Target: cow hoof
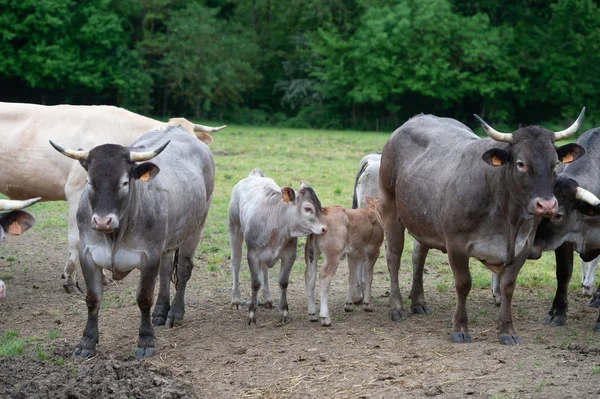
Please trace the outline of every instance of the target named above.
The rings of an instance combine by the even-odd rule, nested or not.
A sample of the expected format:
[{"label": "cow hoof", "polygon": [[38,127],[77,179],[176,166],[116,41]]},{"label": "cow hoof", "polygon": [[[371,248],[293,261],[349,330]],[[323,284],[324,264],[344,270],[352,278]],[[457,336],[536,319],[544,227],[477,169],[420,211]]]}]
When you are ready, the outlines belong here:
[{"label": "cow hoof", "polygon": [[325,327],[330,327],[332,323],[330,317],[320,317],[320,324]]},{"label": "cow hoof", "polygon": [[114,281],[110,278],[106,276],[103,276],[102,281],[103,286],[106,286],[113,282]]},{"label": "cow hoof", "polygon": [[273,304],[272,300],[268,300],[270,301],[264,301],[263,305],[262,306],[266,309],[273,309]]},{"label": "cow hoof", "polygon": [[308,315],[309,317],[309,321],[314,322],[318,321],[319,319],[319,317],[315,314],[317,313],[313,313]]},{"label": "cow hoof", "polygon": [[288,310],[284,310],[281,314],[280,324],[286,324],[290,322],[291,320]]},{"label": "cow hoof", "polygon": [[406,320],[407,316],[407,313],[403,310],[394,310],[392,311],[391,312],[391,320],[395,322],[402,320]]},{"label": "cow hoof", "polygon": [[153,356],[155,351],[155,347],[141,348],[138,347],[136,351],[136,355],[138,360],[140,360],[145,358],[149,358]]},{"label": "cow hoof", "polygon": [[160,326],[165,325],[166,319],[166,317],[164,316],[156,316],[152,318],[152,322],[153,326]]},{"label": "cow hoof", "polygon": [[424,315],[428,315],[431,313],[430,308],[426,305],[420,305],[416,306],[412,306],[411,309],[412,313],[415,314]]},{"label": "cow hoof", "polygon": [[451,342],[456,343],[471,343],[472,341],[471,335],[467,332],[467,333],[456,332],[452,332],[450,338]]},{"label": "cow hoof", "polygon": [[501,305],[501,299],[499,295],[494,295],[493,300],[494,298],[494,304],[498,307],[502,306]]},{"label": "cow hoof", "polygon": [[355,304],[346,302],[344,307],[344,311],[347,312],[353,312],[354,309],[354,305]]},{"label": "cow hoof", "polygon": [[357,305],[361,305],[363,302],[363,297],[357,297],[352,299],[353,304]]},{"label": "cow hoof", "polygon": [[519,336],[515,334],[516,335],[511,335],[507,333],[503,333],[499,334],[499,340],[500,344],[505,345],[523,345],[523,343]]},{"label": "cow hoof", "polygon": [[591,286],[583,286],[582,295],[587,297],[592,296],[594,292]]},{"label": "cow hoof", "polygon": [[67,294],[68,293],[83,293],[83,292],[79,286],[78,282],[74,284],[73,283],[67,284],[63,284],[63,287]]},{"label": "cow hoof", "polygon": [[566,315],[555,315],[549,314],[546,318],[544,322],[544,324],[548,324],[554,326],[561,326],[565,325],[567,319]]},{"label": "cow hoof", "polygon": [[596,295],[598,296],[594,296],[587,302],[587,306],[596,308],[600,307],[600,295]]},{"label": "cow hoof", "polygon": [[256,325],[256,318],[255,313],[251,311],[249,314],[247,321],[247,325],[251,325],[252,324]]},{"label": "cow hoof", "polygon": [[96,352],[95,349],[90,349],[77,347],[74,352],[73,351],[72,357],[76,358],[85,359],[94,356]]},{"label": "cow hoof", "polygon": [[373,308],[371,304],[369,303],[364,303],[363,310],[366,312],[373,312]]}]

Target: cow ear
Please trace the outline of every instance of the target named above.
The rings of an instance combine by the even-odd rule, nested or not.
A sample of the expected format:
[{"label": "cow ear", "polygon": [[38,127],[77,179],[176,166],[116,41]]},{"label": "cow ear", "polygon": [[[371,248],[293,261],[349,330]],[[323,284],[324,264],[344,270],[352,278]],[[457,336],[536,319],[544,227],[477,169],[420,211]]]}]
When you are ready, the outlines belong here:
[{"label": "cow ear", "polygon": [[575,208],[578,211],[588,216],[593,217],[600,216],[600,205],[596,206],[594,206],[586,202],[582,201],[577,201]]},{"label": "cow ear", "polygon": [[290,187],[285,187],[281,189],[282,195],[282,200],[287,203],[291,202],[295,202],[296,198],[295,191]]},{"label": "cow ear", "polygon": [[556,148],[559,160],[564,163],[569,163],[574,161],[578,159],[585,154],[585,149],[579,145],[575,143],[570,143]]},{"label": "cow ear", "polygon": [[482,155],[482,159],[488,164],[492,166],[501,166],[509,162],[510,156],[509,152],[505,150],[497,148],[494,148],[487,151]]},{"label": "cow ear", "polygon": [[12,235],[19,235],[23,233],[33,226],[35,222],[35,218],[27,212],[18,210],[19,211],[13,211],[8,213],[0,214],[0,223],[3,229],[7,234]]},{"label": "cow ear", "polygon": [[[88,169],[88,164],[89,164],[87,159],[80,159],[79,162],[83,168],[87,171]],[[83,151],[83,148],[79,148],[78,151]]]},{"label": "cow ear", "polygon": [[155,164],[151,162],[146,162],[137,166],[134,170],[132,176],[134,179],[146,182],[154,178],[160,171],[159,167]]}]

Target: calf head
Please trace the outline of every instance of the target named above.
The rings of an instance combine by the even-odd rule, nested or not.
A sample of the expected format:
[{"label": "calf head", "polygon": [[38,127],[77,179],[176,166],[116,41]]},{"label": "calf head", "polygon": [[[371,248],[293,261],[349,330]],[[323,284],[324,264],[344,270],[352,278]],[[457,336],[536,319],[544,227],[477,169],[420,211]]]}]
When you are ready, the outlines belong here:
[{"label": "calf head", "polygon": [[303,182],[301,183],[299,191],[295,192],[291,187],[284,187],[282,190],[282,200],[294,207],[295,211],[294,219],[291,224],[292,228],[292,237],[299,237],[311,234],[323,234],[327,232],[327,227],[323,219],[321,203],[313,189]]},{"label": "calf head", "polygon": [[585,107],[575,123],[565,131],[553,132],[538,126],[531,126],[519,129],[513,133],[498,133],[479,117],[475,115],[488,136],[497,141],[509,144],[501,148],[494,148],[485,152],[482,157],[485,162],[494,167],[505,167],[503,183],[513,196],[530,215],[539,216],[554,216],[558,209],[558,203],[553,193],[553,189],[557,170],[560,162],[567,163],[572,162],[580,157],[585,153],[585,149],[579,145],[572,143],[558,147],[554,146],[554,142],[568,137],[576,132],[582,121]]},{"label": "calf head", "polygon": [[106,144],[98,146],[89,151],[65,149],[50,141],[51,145],[62,154],[68,157],[79,160],[81,164],[87,171],[87,187],[86,194],[92,211],[91,228],[100,231],[109,233],[119,228],[119,221],[129,208],[132,196],[132,182],[136,180],[145,183],[154,178],[160,171],[157,165],[151,162],[143,162],[153,158],[165,149],[169,141],[153,150],[147,151],[137,151],[115,144]]}]

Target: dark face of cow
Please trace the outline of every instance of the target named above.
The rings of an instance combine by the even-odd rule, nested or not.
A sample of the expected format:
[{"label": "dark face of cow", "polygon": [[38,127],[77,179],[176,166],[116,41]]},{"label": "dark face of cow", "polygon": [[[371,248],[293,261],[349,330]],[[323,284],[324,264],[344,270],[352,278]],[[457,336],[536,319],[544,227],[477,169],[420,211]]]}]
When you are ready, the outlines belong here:
[{"label": "dark face of cow", "polygon": [[[557,170],[561,162],[567,163],[576,160],[585,153],[585,149],[577,144],[569,144],[555,148],[554,143],[558,133],[554,133],[538,126],[532,126],[520,129],[511,134],[499,133],[506,136],[495,136],[489,133],[487,124],[481,121],[487,134],[496,140],[510,143],[505,148],[494,148],[483,154],[482,159],[491,166],[505,168],[504,172],[506,187],[528,213],[537,216],[554,216],[558,209],[558,202],[554,196],[553,189]],[[577,130],[570,128],[573,133]]]},{"label": "dark face of cow", "polygon": [[119,228],[119,221],[129,208],[132,200],[132,183],[136,180],[144,183],[149,181],[159,173],[159,167],[152,162],[136,163],[136,162],[150,159],[156,156],[167,146],[168,142],[156,150],[147,152],[135,152],[125,147],[113,144],[100,145],[89,151],[77,151],[67,150],[50,142],[62,154],[78,160],[88,173],[86,194],[92,211],[91,227],[96,230],[109,233]]}]

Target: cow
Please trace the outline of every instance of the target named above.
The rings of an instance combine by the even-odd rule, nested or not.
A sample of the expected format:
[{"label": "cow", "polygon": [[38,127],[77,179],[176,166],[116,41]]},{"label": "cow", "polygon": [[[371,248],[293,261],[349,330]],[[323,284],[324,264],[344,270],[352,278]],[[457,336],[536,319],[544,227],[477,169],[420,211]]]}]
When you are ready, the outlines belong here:
[{"label": "cow", "polygon": [[281,294],[279,308],[282,323],[289,322],[289,313],[287,301],[287,288],[291,270],[296,258],[298,237],[306,236],[310,234],[325,234],[327,230],[322,213],[321,204],[314,190],[302,181],[297,193],[290,187],[281,188],[271,179],[266,177],[260,169],[255,169],[250,172],[249,176],[239,181],[233,188],[228,209],[228,219],[232,274],[233,274],[232,305],[238,308],[241,303],[241,295],[239,281],[243,241],[247,249],[247,259],[251,275],[252,294],[247,321],[247,325],[256,324],[257,301],[258,292],[263,284],[263,302],[265,307],[272,308],[272,301],[268,278],[270,269],[281,258],[281,267],[279,275],[279,283]]},{"label": "cow", "polygon": [[[35,198],[23,201],[8,200],[0,199],[0,211],[10,211],[8,212],[0,213],[0,244],[4,239],[5,234],[12,235],[19,235],[23,233],[33,226],[35,222],[35,218],[27,212],[21,210],[41,200],[41,197]],[[0,278],[0,300],[4,299],[6,295],[6,288],[4,283]]]},{"label": "cow", "polygon": [[[81,106],[63,105],[49,106],[30,104],[0,102],[0,129],[3,139],[3,144],[0,148],[0,192],[13,199],[21,199],[42,196],[44,201],[53,201],[66,200],[68,204],[68,255],[62,278],[65,279],[63,286],[67,293],[80,291],[76,276],[78,233],[76,219],[77,205],[86,180],[85,170],[77,163],[54,152],[48,145],[48,140],[53,138],[69,148],[89,148],[106,143],[128,145],[145,133],[164,127],[180,125],[190,133],[196,134],[198,138],[208,144],[213,140],[208,133],[215,132],[225,127],[213,128],[192,123],[183,118],[174,118],[164,123],[114,106]],[[15,154],[18,154],[18,162],[15,162]]]},{"label": "cow", "polygon": [[421,114],[410,119],[397,129],[384,145],[380,167],[379,186],[386,237],[386,255],[390,279],[390,316],[395,321],[406,318],[398,282],[398,273],[404,242],[404,230],[408,231],[416,240],[413,256],[413,279],[411,297],[413,313],[428,313],[429,309],[424,299],[422,277],[425,258],[430,247],[447,252],[455,283],[457,301],[450,338],[452,342],[463,343],[471,342],[466,307],[466,298],[472,285],[468,258],[476,258],[487,267],[501,275],[501,303],[498,324],[498,337],[501,344],[518,345],[523,343],[513,327],[511,305],[517,275],[525,261],[533,243],[537,227],[542,217],[556,215],[557,201],[553,193],[556,171],[561,161],[567,163],[582,156],[586,151],[576,143],[555,147],[554,142],[574,134],[583,119],[585,107],[575,123],[566,130],[554,133],[539,126],[523,127],[512,133],[500,133],[476,116],[489,138],[481,139],[462,123],[453,119]]},{"label": "cow", "polygon": [[[322,213],[327,229],[327,234],[321,235],[312,234],[307,237],[305,248],[305,280],[308,299],[308,313],[310,322],[320,320],[321,326],[331,326],[331,321],[328,305],[328,298],[331,282],[342,259],[346,256],[349,270],[348,291],[344,311],[351,312],[355,303],[363,302],[364,310],[368,312],[373,312],[371,290],[373,275],[373,268],[379,256],[380,248],[384,238],[383,224],[379,200],[366,196],[365,200],[367,205],[359,209],[347,209],[337,206],[323,208]],[[316,316],[316,308],[314,296],[318,260],[321,253],[325,256],[325,264],[319,273],[320,307],[319,317]],[[356,291],[361,270],[364,270],[364,296]]]},{"label": "cow", "polygon": [[378,180],[381,157],[381,153],[372,153],[363,157],[359,163],[354,185],[353,196],[352,209],[357,209],[366,206],[365,194],[373,198],[379,198]]},{"label": "cow", "polygon": [[[185,289],[193,267],[193,255],[200,240],[213,194],[215,169],[212,154],[208,146],[180,127],[170,127],[146,133],[127,147],[115,144],[103,144],[88,151],[67,149],[53,142],[52,146],[63,155],[78,160],[87,172],[87,183],[80,200],[77,212],[77,222],[80,238],[78,247],[82,270],[87,287],[86,303],[88,308],[87,326],[73,356],[84,358],[93,355],[98,341],[98,315],[102,301],[102,269],[111,270],[114,279],[122,279],[134,268],[141,270],[137,294],[137,302],[141,312],[137,358],[151,357],[155,350],[155,338],[152,325],[171,327],[183,319]],[[160,284],[155,308],[150,319],[155,283],[160,271]],[[171,304],[169,294],[172,271],[176,285],[176,293]]]}]

